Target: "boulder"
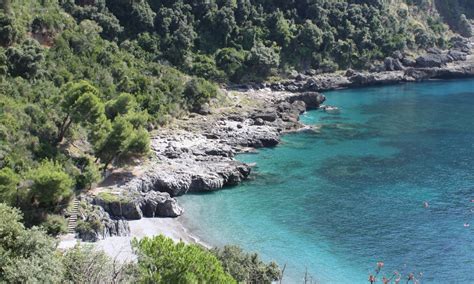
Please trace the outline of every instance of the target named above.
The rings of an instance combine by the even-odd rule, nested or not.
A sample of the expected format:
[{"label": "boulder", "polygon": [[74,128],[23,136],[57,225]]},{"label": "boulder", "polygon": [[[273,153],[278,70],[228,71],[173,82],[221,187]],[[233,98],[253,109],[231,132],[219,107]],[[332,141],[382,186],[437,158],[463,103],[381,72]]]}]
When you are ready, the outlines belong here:
[{"label": "boulder", "polygon": [[416,64],[416,60],[412,58],[408,57],[404,57],[402,60],[402,64],[407,67],[414,67]]},{"label": "boulder", "polygon": [[422,56],[421,56],[416,59],[416,67],[421,68],[428,68],[441,67],[445,65],[449,60],[446,55],[442,54],[427,54]]},{"label": "boulder", "polygon": [[287,98],[287,102],[288,102],[292,104],[296,101],[301,101],[305,103],[308,110],[309,109],[316,109],[326,100],[325,96],[319,93],[315,92],[304,92],[302,93],[296,94],[291,96]]},{"label": "boulder", "polygon": [[386,57],[388,58],[385,58],[384,62],[384,66],[386,71],[395,71],[394,63],[394,59],[390,57]]},{"label": "boulder", "polygon": [[458,50],[451,50],[448,52],[448,56],[453,60],[451,61],[466,61],[467,57],[466,53],[463,52]]},{"label": "boulder", "polygon": [[403,53],[401,51],[397,50],[398,51],[393,52],[392,57],[395,59],[402,60],[404,57]]},{"label": "boulder", "polygon": [[345,73],[346,78],[347,77],[350,77],[354,75],[355,73],[356,72],[352,69],[347,69]]},{"label": "boulder", "polygon": [[127,220],[137,220],[142,218],[142,213],[140,209],[139,202],[135,197],[121,195],[117,195],[109,193],[105,194],[100,194],[95,197],[93,203],[103,208],[107,213],[116,218],[123,218]]},{"label": "boulder", "polygon": [[89,225],[79,226],[76,229],[77,236],[83,241],[88,242],[95,242],[106,237],[117,236],[130,236],[130,229],[129,224],[126,220],[120,219],[112,219],[108,213],[100,206],[91,205],[87,200],[85,209],[81,209],[80,222]]},{"label": "boulder", "polygon": [[405,70],[405,68],[402,63],[401,63],[399,59],[395,59],[393,62],[394,69],[397,71]]},{"label": "boulder", "polygon": [[441,50],[437,48],[431,47],[433,48],[429,48],[425,51],[429,54],[442,54],[442,50]]},{"label": "boulder", "polygon": [[274,122],[278,117],[276,112],[271,110],[267,111],[258,111],[253,114],[252,117],[253,120],[260,119],[264,120],[262,121]]},{"label": "boulder", "polygon": [[265,124],[264,120],[261,118],[255,118],[254,121],[254,125],[259,126],[261,126]]},{"label": "boulder", "polygon": [[144,195],[141,204],[141,209],[145,217],[177,217],[183,214],[183,209],[178,205],[176,200],[166,193],[151,191]]}]

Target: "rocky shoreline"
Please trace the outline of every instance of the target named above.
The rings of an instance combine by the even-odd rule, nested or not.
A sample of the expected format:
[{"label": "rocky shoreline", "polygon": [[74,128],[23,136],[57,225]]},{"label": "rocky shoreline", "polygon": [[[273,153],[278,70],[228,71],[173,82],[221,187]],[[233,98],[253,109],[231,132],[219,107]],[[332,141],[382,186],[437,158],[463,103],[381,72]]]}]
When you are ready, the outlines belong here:
[{"label": "rocky shoreline", "polygon": [[417,82],[436,79],[450,79],[474,77],[474,55],[472,51],[474,47],[474,41],[460,37],[452,37],[451,42],[452,48],[448,50],[441,50],[434,48],[428,49],[425,54],[417,57],[401,52],[395,52],[391,57],[387,57],[382,64],[373,67],[371,71],[361,71],[347,70],[346,72],[325,74],[318,74],[314,69],[302,74],[295,73],[286,80],[271,83],[255,84],[248,86],[235,86],[240,89],[253,88],[257,89],[268,88],[275,91],[302,92],[314,91],[320,92],[338,89],[362,87],[378,85],[385,85],[409,82]]},{"label": "rocky shoreline", "polygon": [[84,196],[83,200],[92,208],[82,216],[86,221],[91,215],[100,216],[99,220],[104,226],[94,232],[79,232],[79,237],[86,241],[94,241],[115,235],[122,236],[129,234],[130,230],[128,226],[123,224],[125,220],[138,220],[144,217],[178,217],[184,212],[174,197],[191,192],[201,192],[212,191],[239,184],[248,177],[251,171],[251,166],[234,159],[235,155],[264,147],[272,147],[278,145],[282,134],[300,129],[305,126],[299,122],[299,115],[309,109],[317,109],[325,100],[324,96],[316,92],[293,93],[287,92],[276,92],[267,89],[252,91],[225,91],[224,96],[227,100],[226,106],[214,109],[212,113],[204,115],[194,114],[189,118],[177,121],[172,126],[163,128],[153,134],[151,141],[152,157],[147,163],[140,166],[140,173],[136,175],[125,175],[120,181],[113,185],[102,187],[92,196]]},{"label": "rocky shoreline", "polygon": [[[474,77],[474,57],[471,43],[458,38],[453,44],[453,49],[447,51],[429,50],[427,54],[414,59],[402,53],[396,53],[374,72],[358,72],[351,70],[342,73],[324,74],[298,74],[287,80],[279,82],[254,85],[237,86],[231,90],[224,91],[225,103],[216,108],[205,107],[202,114],[194,114],[154,133],[151,140],[152,158],[140,167],[139,174],[125,176],[115,184],[101,188],[97,194],[82,198],[94,208],[93,212],[100,212],[100,221],[105,227],[88,234],[79,232],[79,237],[84,240],[93,241],[110,236],[125,236],[131,233],[126,220],[136,220],[146,217],[179,217],[184,211],[174,197],[191,192],[202,192],[218,190],[225,187],[237,185],[247,178],[251,171],[251,166],[233,159],[236,154],[252,151],[258,148],[276,146],[280,141],[281,135],[305,127],[299,121],[299,116],[307,110],[319,108],[326,98],[319,91],[356,87],[421,81],[431,79],[444,79]],[[90,218],[84,213],[83,219]]]}]

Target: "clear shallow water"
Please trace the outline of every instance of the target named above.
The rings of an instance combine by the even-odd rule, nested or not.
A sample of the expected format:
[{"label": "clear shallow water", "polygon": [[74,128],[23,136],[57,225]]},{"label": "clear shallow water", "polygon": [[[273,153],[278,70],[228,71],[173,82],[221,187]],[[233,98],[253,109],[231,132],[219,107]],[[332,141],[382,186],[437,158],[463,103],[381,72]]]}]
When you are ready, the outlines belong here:
[{"label": "clear shallow water", "polygon": [[[474,212],[474,155],[474,80],[461,80],[326,92],[328,104],[338,106],[341,110],[339,116],[318,111],[307,112],[302,119],[305,123],[322,125],[319,133],[305,132],[287,135],[277,148],[260,150],[258,154],[239,155],[240,160],[257,163],[250,180],[237,187],[209,194],[187,195],[179,199],[186,209],[184,221],[193,233],[204,241],[213,245],[237,244],[251,251],[258,251],[265,260],[276,260],[280,265],[287,264],[284,283],[302,283],[306,266],[313,279],[323,283],[367,283],[367,278],[378,260],[386,264],[382,271],[390,275],[393,270],[423,272],[425,283],[474,283]],[[429,208],[424,208],[423,201],[429,202]],[[470,227],[463,226],[467,222],[471,223]]]}]

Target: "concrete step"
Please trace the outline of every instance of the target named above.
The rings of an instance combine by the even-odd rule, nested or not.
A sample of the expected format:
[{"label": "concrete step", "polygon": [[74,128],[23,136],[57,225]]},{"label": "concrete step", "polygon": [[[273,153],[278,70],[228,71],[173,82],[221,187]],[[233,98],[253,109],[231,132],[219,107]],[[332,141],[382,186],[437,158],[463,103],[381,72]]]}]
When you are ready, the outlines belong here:
[{"label": "concrete step", "polygon": [[75,233],[75,230],[77,226],[78,216],[79,211],[79,207],[80,203],[78,199],[74,199],[73,202],[70,214],[70,216],[68,219],[68,232],[72,234]]}]

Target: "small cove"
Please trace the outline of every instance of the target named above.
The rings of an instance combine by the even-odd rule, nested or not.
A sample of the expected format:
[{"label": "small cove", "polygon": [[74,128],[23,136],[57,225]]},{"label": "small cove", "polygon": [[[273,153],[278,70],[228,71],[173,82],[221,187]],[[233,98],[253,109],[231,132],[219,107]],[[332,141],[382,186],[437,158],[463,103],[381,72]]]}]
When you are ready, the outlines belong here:
[{"label": "small cove", "polygon": [[[306,268],[314,280],[323,283],[364,283],[378,260],[386,263],[383,272],[390,274],[394,269],[403,273],[422,272],[428,283],[474,282],[474,212],[474,142],[474,80],[455,80],[325,92],[328,104],[341,108],[340,114],[311,111],[302,116],[303,123],[320,126],[319,132],[302,132],[286,135],[278,148],[262,149],[256,154],[240,154],[238,160],[256,164],[250,179],[237,187],[208,194],[193,194],[178,198],[186,211],[182,221],[190,231],[206,243],[214,245],[237,244],[250,251],[258,251],[265,260],[276,260],[280,265],[287,264],[284,283],[301,283]],[[425,200],[429,205],[428,209],[423,206]],[[465,227],[464,223],[471,223],[471,227]]]}]

